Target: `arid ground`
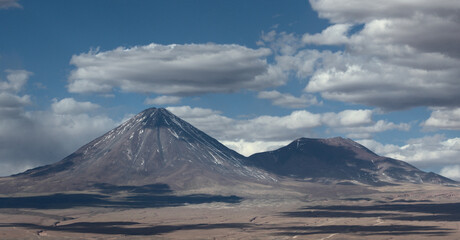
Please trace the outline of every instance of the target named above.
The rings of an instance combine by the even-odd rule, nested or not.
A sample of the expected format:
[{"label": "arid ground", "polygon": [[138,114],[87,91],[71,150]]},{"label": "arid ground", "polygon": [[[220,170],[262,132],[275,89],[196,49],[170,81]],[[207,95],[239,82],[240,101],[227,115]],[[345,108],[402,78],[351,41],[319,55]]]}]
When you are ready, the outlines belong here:
[{"label": "arid ground", "polygon": [[4,195],[0,197],[0,239],[460,239],[460,189],[455,187],[445,187],[433,185],[413,185],[378,187],[370,187],[313,184],[303,184],[302,190],[288,191],[255,188],[254,190],[244,189],[242,195],[214,194],[205,194],[194,192],[176,192],[169,190],[167,186],[157,185],[138,187],[125,187],[103,186],[100,191],[88,192],[74,192],[33,195]]}]

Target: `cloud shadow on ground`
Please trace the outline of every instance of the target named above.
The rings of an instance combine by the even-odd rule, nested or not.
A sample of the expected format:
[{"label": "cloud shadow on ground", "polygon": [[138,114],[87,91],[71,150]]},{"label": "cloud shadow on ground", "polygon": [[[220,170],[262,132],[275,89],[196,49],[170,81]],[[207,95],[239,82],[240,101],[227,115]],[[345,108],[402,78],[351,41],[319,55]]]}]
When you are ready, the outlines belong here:
[{"label": "cloud shadow on ground", "polygon": [[129,235],[133,236],[140,235],[155,235],[184,230],[201,230],[218,229],[241,228],[245,228],[249,226],[249,224],[241,223],[230,223],[208,224],[171,225],[166,225],[148,226],[135,222],[78,222],[70,224],[55,226],[46,226],[34,224],[20,223],[4,224],[0,224],[0,227],[22,227],[31,229],[51,231],[73,232],[78,233],[108,234],[113,235]]},{"label": "cloud shadow on ground", "polygon": [[368,226],[354,225],[334,225],[312,226],[293,226],[289,227],[271,226],[267,226],[249,223],[229,223],[207,224],[166,225],[151,226],[135,222],[78,222],[64,225],[50,226],[26,223],[20,223],[0,224],[0,227],[20,227],[42,231],[55,231],[94,234],[125,235],[131,236],[142,235],[158,235],[177,231],[194,230],[229,229],[240,229],[250,231],[265,230],[272,230],[278,233],[274,235],[283,236],[329,234],[345,234],[349,233],[366,236],[377,235],[419,235],[442,236],[450,234],[450,229],[431,226],[393,225]]},{"label": "cloud shadow on ground", "polygon": [[323,215],[331,218],[338,217],[382,217],[382,219],[412,221],[460,221],[460,203],[428,203],[424,201],[420,202],[415,202],[409,201],[406,203],[392,203],[372,205],[344,205],[322,206],[312,206],[304,208],[300,211],[296,212],[285,212],[283,215],[295,217],[311,217],[317,215]]},{"label": "cloud shadow on ground", "polygon": [[376,226],[350,225],[325,225],[321,226],[292,227],[278,228],[282,232],[275,234],[278,235],[288,236],[303,235],[328,234],[342,234],[351,233],[359,235],[367,236],[376,235],[389,235],[393,236],[402,235],[419,235],[442,236],[449,235],[452,229],[445,228],[441,228],[436,226],[424,226],[402,225],[380,225]]},{"label": "cloud shadow on ground", "polygon": [[[442,236],[451,234],[453,229],[431,226],[410,225],[410,222],[434,221],[441,222],[460,221],[460,203],[431,203],[424,201],[417,202],[409,201],[402,203],[397,202],[371,205],[343,205],[321,206],[323,205],[305,207],[297,211],[283,212],[281,216],[297,218],[326,218],[330,219],[337,218],[366,218],[381,219],[376,225],[327,225],[321,226],[287,227],[281,230],[280,235],[300,235],[323,234],[346,233],[352,233],[360,235],[419,235]],[[408,221],[408,224],[400,225],[385,225],[385,221],[396,221]]]},{"label": "cloud shadow on ground", "polygon": [[116,186],[104,184],[98,186],[98,192],[90,193],[57,193],[46,195],[0,197],[0,209],[28,208],[37,209],[66,209],[76,207],[101,207],[124,208],[152,208],[181,206],[187,204],[196,204],[217,202],[228,203],[240,203],[242,198],[234,195],[229,196],[202,194],[176,195],[166,184],[159,184],[140,186]]}]

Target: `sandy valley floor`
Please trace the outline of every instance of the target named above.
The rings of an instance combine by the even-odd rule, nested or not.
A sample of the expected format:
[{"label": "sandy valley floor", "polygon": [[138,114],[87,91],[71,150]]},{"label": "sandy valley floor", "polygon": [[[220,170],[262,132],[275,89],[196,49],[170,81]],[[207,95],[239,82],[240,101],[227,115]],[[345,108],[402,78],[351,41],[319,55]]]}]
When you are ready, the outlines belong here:
[{"label": "sandy valley floor", "polygon": [[303,194],[273,194],[267,193],[262,196],[249,194],[243,197],[229,196],[216,196],[191,193],[174,193],[150,195],[124,193],[115,197],[98,193],[82,193],[78,192],[37,196],[0,196],[0,239],[460,239],[460,189],[451,187],[427,186],[416,185],[374,188],[371,193],[335,196],[326,193],[337,192],[334,187],[324,185],[308,188],[311,192]]}]

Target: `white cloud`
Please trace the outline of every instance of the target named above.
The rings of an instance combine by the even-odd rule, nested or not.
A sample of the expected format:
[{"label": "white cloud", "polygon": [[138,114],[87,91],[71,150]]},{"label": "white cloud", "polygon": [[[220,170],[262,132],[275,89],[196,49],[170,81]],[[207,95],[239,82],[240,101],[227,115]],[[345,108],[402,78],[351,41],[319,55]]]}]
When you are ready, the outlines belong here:
[{"label": "white cloud", "polygon": [[312,75],[317,67],[319,59],[325,58],[325,53],[315,50],[305,49],[307,50],[302,50],[293,55],[285,55],[275,56],[276,61],[276,65],[282,69],[287,72],[295,72],[298,78],[306,78]]},{"label": "white cloud", "polygon": [[0,175],[9,175],[30,168],[52,163],[60,160],[84,144],[101,135],[116,125],[115,121],[103,115],[97,115],[79,114],[75,115],[65,114],[57,114],[50,112],[23,112],[14,118],[5,118],[0,115],[0,158],[2,161],[0,164]]},{"label": "white cloud", "polygon": [[[304,91],[311,93],[319,93],[323,98],[378,107],[388,110],[395,110],[421,106],[444,107],[455,107],[460,105],[460,87],[457,83],[460,76],[460,29],[460,2],[444,0],[435,2],[425,0],[413,1],[393,0],[384,2],[380,1],[354,0],[346,2],[340,2],[329,0],[310,0],[312,7],[318,12],[320,17],[327,18],[333,24],[321,32],[314,34],[306,33],[302,38],[303,46],[293,34],[270,32],[262,36],[263,43],[272,47],[279,54],[275,57],[277,66],[286,71],[292,71],[300,78],[310,78]],[[333,53],[329,51],[317,51],[305,48],[307,44],[326,45],[344,45],[344,50]],[[293,49],[283,50],[283,44],[288,46],[295,42]]]},{"label": "white cloud", "polygon": [[353,138],[371,138],[374,133],[384,132],[390,130],[409,131],[411,127],[410,124],[404,123],[400,123],[398,124],[384,120],[379,120],[376,122],[371,123],[373,124],[368,125],[349,127],[345,127],[337,129],[338,133],[339,132],[347,133],[346,137]]},{"label": "white cloud", "polygon": [[18,2],[18,0],[0,0],[0,9],[17,8],[22,8],[22,7]]},{"label": "white cloud", "polygon": [[304,94],[299,97],[294,97],[293,95],[286,93],[281,93],[275,90],[271,91],[263,91],[258,93],[257,97],[261,99],[267,99],[272,101],[273,105],[275,105],[290,108],[302,108],[306,107],[310,105],[314,105],[318,104],[318,99],[317,101],[316,97]]},{"label": "white cloud", "polygon": [[282,116],[261,116],[250,119],[232,119],[221,115],[217,112],[206,109],[199,109],[199,111],[206,114],[200,117],[196,115],[192,116],[182,115],[172,107],[167,109],[178,115],[217,139],[229,147],[247,156],[257,152],[269,150],[280,147],[297,138],[311,135],[311,130],[320,125],[320,116],[306,111],[293,111],[290,115]]},{"label": "white cloud", "polygon": [[206,93],[227,92],[232,92],[244,89],[258,90],[268,87],[283,85],[287,79],[283,72],[276,67],[267,64],[266,58],[272,51],[266,48],[253,49],[238,45],[200,44],[185,44],[161,45],[152,43],[148,45],[125,48],[120,47],[116,49],[104,52],[92,51],[72,57],[71,62],[76,68],[70,75],[68,88],[70,92],[79,93],[108,93],[118,88],[127,92],[152,93],[170,95],[197,95]]},{"label": "white cloud", "polygon": [[306,78],[313,74],[319,62],[323,57],[324,53],[313,49],[301,49],[306,45],[302,41],[301,37],[283,32],[279,33],[273,30],[266,34],[264,32],[261,37],[260,45],[268,46],[274,51],[275,63],[270,66],[277,70],[281,77],[285,77],[294,72],[298,78]]},{"label": "white cloud", "polygon": [[330,45],[338,45],[348,43],[349,41],[347,34],[349,30],[352,25],[350,24],[337,24],[330,26],[322,31],[321,33],[312,35],[309,34],[305,34],[302,39],[304,43],[308,43]]},{"label": "white cloud", "polygon": [[315,137],[314,129],[323,126],[329,128],[330,131],[338,133],[346,133],[353,137],[362,137],[369,138],[374,133],[396,129],[397,130],[407,130],[410,126],[404,123],[398,124],[381,120],[376,122],[372,120],[372,111],[368,110],[347,110],[337,113],[328,113],[316,114],[304,110],[291,112],[289,115],[281,116],[262,116],[246,119],[235,119],[224,116],[218,111],[210,109],[198,108],[194,108],[188,106],[168,107],[167,109],[213,137],[221,141],[234,150],[240,151],[245,155],[249,155],[258,151],[272,150],[273,146],[277,147],[301,137]]},{"label": "white cloud", "polygon": [[269,116],[265,115],[250,119],[234,119],[223,116],[219,112],[210,109],[194,108],[186,106],[180,107],[168,107],[167,109],[202,130],[221,141],[227,141],[236,142],[243,140],[247,142],[264,141],[286,141],[286,139],[293,140],[303,136],[310,135],[309,131],[313,128],[321,125],[320,115],[311,113],[307,111],[295,111],[288,115],[284,116]]},{"label": "white cloud", "polygon": [[193,108],[189,106],[182,106],[178,107],[168,107],[167,109],[177,115],[188,119],[194,119],[196,118],[203,119],[203,117],[217,116],[222,113],[221,112],[216,110],[201,108],[197,107]]},{"label": "white cloud", "polygon": [[358,142],[381,155],[405,161],[415,165],[418,167],[426,169],[438,169],[443,166],[459,164],[460,158],[460,138],[451,138],[449,139],[442,135],[435,135],[431,136],[427,136],[422,138],[410,139],[405,145],[401,146],[390,144],[382,144],[374,140],[361,140]]},{"label": "white cloud", "polygon": [[335,127],[339,126],[352,127],[352,126],[365,125],[372,123],[372,111],[367,109],[362,109],[360,110],[345,110],[338,113],[331,113],[333,112],[323,114],[322,118],[325,123],[329,126]]},{"label": "white cloud", "polygon": [[292,33],[282,32],[278,33],[274,30],[267,33],[262,32],[261,39],[259,43],[260,46],[268,46],[278,54],[276,55],[292,55],[296,53],[299,48],[303,47],[304,44],[300,38]]},{"label": "white cloud", "polygon": [[159,105],[172,104],[176,104],[180,102],[181,98],[176,96],[158,96],[160,97],[152,98],[146,98],[144,102],[144,104],[149,105]]},{"label": "white cloud", "polygon": [[291,141],[255,141],[249,142],[242,140],[238,140],[240,141],[222,141],[222,143],[231,149],[232,149],[245,156],[249,156],[255,153],[257,153],[267,151],[275,150],[284,146],[288,145]]},{"label": "white cloud", "polygon": [[0,81],[0,116],[4,118],[13,118],[18,116],[21,114],[23,107],[31,103],[30,96],[26,95],[21,96],[17,94],[22,90],[32,73],[24,70],[6,70],[7,76],[6,75],[7,81]]},{"label": "white cloud", "polygon": [[20,96],[6,92],[0,92],[0,109],[11,108],[20,108],[31,103],[30,98],[28,95]]},{"label": "white cloud", "polygon": [[397,145],[391,144],[383,144],[372,139],[365,139],[361,140],[356,141],[378,154],[389,157],[393,157],[397,158],[393,153],[397,152],[401,150],[401,147]]},{"label": "white cloud", "polygon": [[26,83],[29,78],[32,74],[33,73],[23,70],[6,70],[7,76],[6,75],[7,81],[0,81],[0,91],[4,91],[19,92],[23,87]]},{"label": "white cloud", "polygon": [[[422,51],[405,43],[391,43],[383,39],[388,39],[392,36],[380,36],[379,31],[384,31],[387,27],[386,20],[380,20],[364,25],[362,30],[351,32],[352,27],[344,24],[334,25],[319,34],[312,35],[304,34],[304,43],[329,45],[334,44],[340,45],[345,44],[347,50],[334,52],[313,50],[307,48],[295,47],[296,51],[286,51],[282,52],[276,50],[282,48],[282,34],[273,33],[268,40],[273,41],[271,46],[275,52],[280,54],[275,56],[275,66],[285,74],[294,73],[300,79],[309,79],[305,91],[309,93],[320,93],[323,98],[380,107],[387,110],[395,110],[419,106],[455,106],[460,104],[460,86],[455,82],[460,76],[460,60],[440,52]],[[403,31],[408,31],[416,26],[412,26]],[[289,41],[283,43],[289,46]],[[337,36],[342,32],[343,36]]]},{"label": "white cloud", "polygon": [[193,108],[189,106],[180,106],[178,107],[168,107],[167,109],[176,115],[180,117],[189,122],[196,127],[204,131],[214,137],[221,139],[224,134],[224,132],[232,127],[235,121],[235,120],[221,115],[221,112],[215,110],[197,107]]},{"label": "white cloud", "polygon": [[430,116],[423,124],[422,122],[422,126],[428,129],[440,129],[455,130],[459,130],[460,128],[460,108],[433,108]]},{"label": "white cloud", "polygon": [[329,99],[347,102],[359,103],[391,110],[407,108],[415,106],[447,106],[460,104],[460,86],[454,83],[456,78],[460,76],[460,72],[457,68],[443,69],[435,69],[429,70],[410,67],[391,63],[378,59],[359,57],[346,53],[333,55],[336,58],[330,58],[328,63],[323,61],[323,65],[317,69],[311,78],[305,89],[306,92],[315,93],[321,93],[322,97]]},{"label": "white cloud", "polygon": [[356,23],[364,23],[372,20],[376,18],[403,18],[419,12],[430,12],[435,15],[450,15],[455,14],[455,9],[459,8],[459,3],[455,1],[445,0],[441,0],[434,2],[430,0],[421,0],[411,1],[397,0],[377,1],[355,0],[344,1],[324,0],[310,0],[311,7],[318,12],[320,17],[328,19],[335,23],[343,23],[347,22]]},{"label": "white cloud", "polygon": [[0,166],[0,175],[9,175],[30,168],[52,163],[60,160],[77,149],[79,147],[116,126],[116,122],[108,117],[103,115],[90,115],[85,113],[73,114],[59,114],[47,111],[28,111],[20,110],[17,115],[6,117],[0,114],[0,159],[2,159]]},{"label": "white cloud", "polygon": [[52,138],[61,140],[65,142],[63,148],[68,151],[74,150],[84,144],[97,137],[116,126],[117,122],[104,115],[91,115],[87,113],[69,113],[61,114],[63,113],[37,112],[31,112],[26,115],[43,129],[46,129],[50,134]]},{"label": "white cloud", "polygon": [[372,138],[373,134],[386,131],[393,130],[407,131],[410,129],[410,125],[406,123],[400,123],[398,124],[384,120],[375,121],[372,119],[373,111],[366,109],[361,109],[357,110],[345,110],[338,113],[329,112],[322,114],[322,122],[331,129],[327,130],[341,134],[346,134],[346,137],[354,139],[367,139]]},{"label": "white cloud", "polygon": [[298,111],[294,111],[290,114],[285,116],[260,116],[255,118],[242,121],[235,127],[237,127],[238,135],[231,133],[236,137],[245,133],[250,133],[251,138],[246,138],[251,141],[260,139],[261,140],[265,140],[276,141],[288,139],[295,139],[309,134],[309,130],[321,125],[320,114],[316,114],[303,110]]},{"label": "white cloud", "polygon": [[[455,82],[460,76],[460,61],[452,52],[459,48],[456,43],[460,40],[460,36],[454,28],[459,28],[460,24],[452,24],[447,16],[433,15],[430,9],[426,9],[427,19],[416,14],[407,16],[403,15],[401,19],[373,18],[359,26],[353,21],[334,24],[317,34],[305,34],[302,39],[292,34],[280,33],[273,31],[262,35],[263,45],[271,47],[275,53],[275,65],[285,74],[290,72],[295,73],[298,78],[305,79],[310,78],[305,89],[307,93],[319,93],[323,98],[380,107],[387,110],[395,110],[408,108],[416,106],[455,106],[460,104],[460,86]],[[345,45],[345,50],[336,52],[312,50],[305,48],[305,44],[334,45]],[[425,33],[433,28],[440,33],[429,36],[437,36],[430,42],[416,42],[420,41],[428,41]],[[449,37],[442,33],[449,32]],[[450,46],[445,49],[441,46]],[[360,7],[355,10],[360,12]]]},{"label": "white cloud", "polygon": [[34,167],[58,161],[92,139],[115,127],[116,122],[104,115],[100,114],[91,115],[87,112],[97,109],[99,105],[89,102],[78,102],[71,98],[66,98],[59,101],[55,100],[51,105],[52,111],[27,111],[23,108],[31,103],[29,95],[19,96],[18,92],[22,91],[31,73],[22,71],[9,71],[7,76],[8,82],[0,82],[0,176],[9,175]]},{"label": "white cloud", "polygon": [[454,180],[460,181],[460,165],[450,165],[452,166],[447,166],[442,168],[440,172],[440,174],[446,177],[450,178]]},{"label": "white cloud", "polygon": [[52,102],[51,107],[54,113],[59,114],[68,114],[75,115],[87,112],[93,111],[99,108],[100,108],[100,106],[96,104],[89,102],[80,102],[76,101],[72,98],[65,98],[63,99],[58,101],[57,99],[53,99],[53,104]]}]

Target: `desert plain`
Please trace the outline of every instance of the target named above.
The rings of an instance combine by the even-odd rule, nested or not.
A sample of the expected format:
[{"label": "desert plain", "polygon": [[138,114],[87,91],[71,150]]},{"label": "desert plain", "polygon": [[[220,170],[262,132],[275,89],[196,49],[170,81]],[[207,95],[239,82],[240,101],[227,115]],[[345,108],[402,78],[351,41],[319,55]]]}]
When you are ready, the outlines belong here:
[{"label": "desert plain", "polygon": [[275,188],[259,186],[235,186],[231,189],[213,188],[183,191],[174,191],[161,184],[139,187],[101,186],[100,190],[79,192],[2,195],[0,199],[0,239],[336,239],[460,239],[460,191],[458,187],[423,184],[410,184],[375,187],[360,185],[351,185],[290,182],[283,188]]}]

